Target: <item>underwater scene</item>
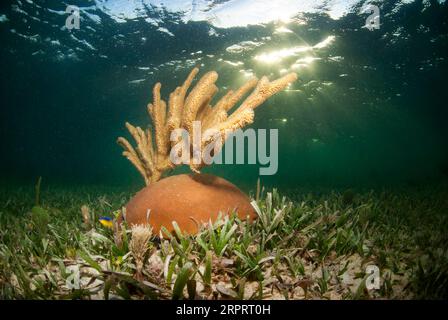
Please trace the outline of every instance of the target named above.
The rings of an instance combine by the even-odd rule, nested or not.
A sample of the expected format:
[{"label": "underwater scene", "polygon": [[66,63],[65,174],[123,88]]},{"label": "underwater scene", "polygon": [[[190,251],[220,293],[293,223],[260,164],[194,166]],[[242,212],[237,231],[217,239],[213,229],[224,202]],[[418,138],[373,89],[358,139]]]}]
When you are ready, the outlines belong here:
[{"label": "underwater scene", "polygon": [[100,0],[13,0],[0,3],[0,91],[1,95],[0,138],[2,149],[0,167],[0,299],[174,300],[371,300],[448,300],[448,93],[448,3],[444,0]]}]

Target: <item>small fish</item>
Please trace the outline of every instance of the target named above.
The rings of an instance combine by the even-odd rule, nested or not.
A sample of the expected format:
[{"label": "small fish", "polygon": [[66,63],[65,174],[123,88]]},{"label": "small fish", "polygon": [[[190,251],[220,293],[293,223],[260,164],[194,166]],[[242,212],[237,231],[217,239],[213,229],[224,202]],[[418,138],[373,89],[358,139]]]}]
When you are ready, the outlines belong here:
[{"label": "small fish", "polygon": [[104,226],[108,228],[113,228],[113,219],[110,217],[104,216],[99,218],[99,222]]}]

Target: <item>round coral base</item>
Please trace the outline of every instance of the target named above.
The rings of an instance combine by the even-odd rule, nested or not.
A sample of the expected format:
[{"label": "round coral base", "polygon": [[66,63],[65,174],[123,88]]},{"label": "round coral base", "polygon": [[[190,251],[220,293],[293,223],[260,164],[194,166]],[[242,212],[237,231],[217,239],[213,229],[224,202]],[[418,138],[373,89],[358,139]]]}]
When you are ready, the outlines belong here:
[{"label": "round coral base", "polygon": [[236,211],[240,219],[248,218],[251,222],[256,216],[256,212],[250,203],[250,199],[232,183],[222,178],[207,174],[182,174],[165,178],[142,189],[130,200],[126,207],[126,222],[130,225],[145,224],[149,223],[152,227],[154,233],[158,235],[162,226],[166,227],[169,231],[173,231],[172,221],[176,221],[182,231],[189,234],[196,234],[200,224],[216,220],[220,212],[224,215]]}]

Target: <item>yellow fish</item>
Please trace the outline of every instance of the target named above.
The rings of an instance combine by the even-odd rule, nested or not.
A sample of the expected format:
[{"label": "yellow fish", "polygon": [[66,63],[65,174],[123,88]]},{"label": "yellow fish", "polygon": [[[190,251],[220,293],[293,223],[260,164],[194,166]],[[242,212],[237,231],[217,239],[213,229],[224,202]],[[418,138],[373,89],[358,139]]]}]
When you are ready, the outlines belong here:
[{"label": "yellow fish", "polygon": [[113,219],[109,217],[105,216],[99,218],[99,222],[104,226],[111,229],[113,228]]}]

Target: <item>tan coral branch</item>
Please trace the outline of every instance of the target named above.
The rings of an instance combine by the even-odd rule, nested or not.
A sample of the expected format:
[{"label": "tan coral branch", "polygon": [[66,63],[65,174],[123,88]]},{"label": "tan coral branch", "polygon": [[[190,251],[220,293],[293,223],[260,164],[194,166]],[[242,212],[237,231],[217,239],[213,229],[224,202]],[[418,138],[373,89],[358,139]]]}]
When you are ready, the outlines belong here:
[{"label": "tan coral branch", "polygon": [[[118,138],[118,142],[124,149],[123,155],[133,164],[143,177],[147,185],[160,179],[164,171],[176,167],[170,158],[170,152],[178,141],[170,141],[170,134],[177,129],[186,129],[190,136],[201,134],[209,130],[217,133],[200,139],[200,146],[202,151],[204,146],[210,143],[217,143],[220,148],[229,134],[254,122],[254,110],[274,94],[284,89],[298,78],[294,72],[271,82],[265,76],[259,80],[255,78],[249,80],[236,91],[229,90],[213,107],[211,102],[218,89],[215,84],[219,75],[214,71],[206,73],[188,93],[190,87],[199,70],[194,68],[181,86],[177,87],[169,96],[168,105],[160,96],[161,83],[157,83],[153,89],[153,102],[148,105],[148,112],[151,118],[154,129],[154,142],[153,135],[149,129],[145,131],[128,123],[125,124],[137,145],[135,149],[125,138]],[[202,161],[198,163],[193,162],[194,153],[188,156],[191,170],[198,172],[205,165]],[[228,112],[248,93],[253,90],[233,113]],[[193,124],[196,120],[201,122],[201,132],[195,132]],[[178,149],[175,153],[179,156],[183,156]],[[218,139],[223,139],[220,145]]]}]

